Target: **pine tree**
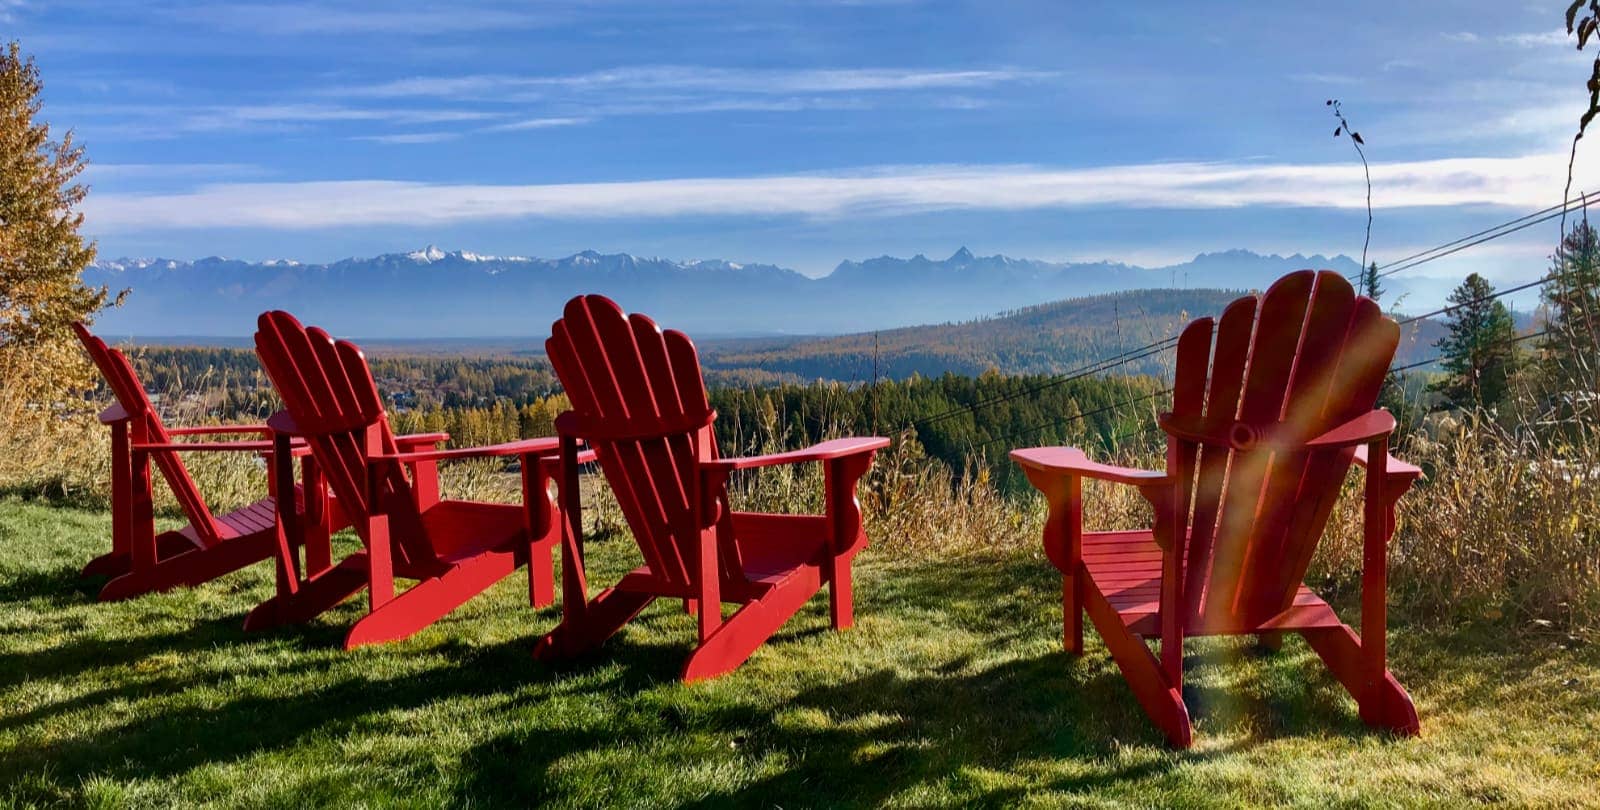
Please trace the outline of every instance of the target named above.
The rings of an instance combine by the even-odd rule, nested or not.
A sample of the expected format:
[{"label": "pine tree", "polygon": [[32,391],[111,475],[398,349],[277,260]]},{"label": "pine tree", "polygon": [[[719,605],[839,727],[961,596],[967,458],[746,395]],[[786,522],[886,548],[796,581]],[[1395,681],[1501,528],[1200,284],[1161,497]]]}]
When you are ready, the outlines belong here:
[{"label": "pine tree", "polygon": [[1379,301],[1384,292],[1379,275],[1377,263],[1373,261],[1361,272],[1360,285],[1361,294],[1375,301]]},{"label": "pine tree", "polygon": [[1564,237],[1554,258],[1550,278],[1541,291],[1547,308],[1546,335],[1541,346],[1541,373],[1551,393],[1568,395],[1600,390],[1600,234],[1586,221],[1575,225]]},{"label": "pine tree", "polygon": [[1510,393],[1510,378],[1516,367],[1515,326],[1510,312],[1501,301],[1492,298],[1495,288],[1485,279],[1474,272],[1447,299],[1454,308],[1448,316],[1448,333],[1434,344],[1441,352],[1448,378],[1429,386],[1457,407],[1494,407],[1506,401]]},{"label": "pine tree", "polygon": [[41,110],[42,81],[33,60],[23,56],[15,40],[0,50],[0,385],[5,403],[22,406],[7,409],[9,418],[24,418],[31,413],[44,423],[93,379],[92,369],[69,328],[74,320],[87,320],[106,303],[106,290],[85,287],[80,276],[94,256],[95,248],[78,233],[83,217],[73,209],[83,200],[87,189],[75,181],[87,164],[82,148],[76,145],[70,131],[59,141],[52,141],[48,124],[36,119]]}]

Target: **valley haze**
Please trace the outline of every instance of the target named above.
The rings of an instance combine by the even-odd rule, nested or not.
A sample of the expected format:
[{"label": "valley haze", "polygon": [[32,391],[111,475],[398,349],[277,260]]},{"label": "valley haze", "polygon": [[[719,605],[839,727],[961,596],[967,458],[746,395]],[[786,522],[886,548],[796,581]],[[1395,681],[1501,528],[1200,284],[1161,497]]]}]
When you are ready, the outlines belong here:
[{"label": "valley haze", "polygon": [[249,336],[260,312],[279,308],[345,336],[416,339],[544,336],[567,300],[578,293],[604,293],[628,310],[648,313],[664,326],[703,336],[842,334],[934,323],[965,321],[1063,299],[1140,289],[1257,289],[1292,271],[1311,267],[1355,275],[1360,265],[1346,256],[1263,255],[1245,250],[1204,253],[1185,263],[1155,269],[1115,262],[1059,262],[976,255],[964,247],[945,259],[883,257],[840,263],[830,274],[815,278],[771,264],[741,264],[718,259],[683,261],[587,251],[556,259],[485,255],[429,248],[315,265],[285,260],[250,262],[213,257],[196,260],[132,259],[97,261],[84,274],[87,283],[132,291],[124,306],[101,313],[96,327],[108,336]]}]

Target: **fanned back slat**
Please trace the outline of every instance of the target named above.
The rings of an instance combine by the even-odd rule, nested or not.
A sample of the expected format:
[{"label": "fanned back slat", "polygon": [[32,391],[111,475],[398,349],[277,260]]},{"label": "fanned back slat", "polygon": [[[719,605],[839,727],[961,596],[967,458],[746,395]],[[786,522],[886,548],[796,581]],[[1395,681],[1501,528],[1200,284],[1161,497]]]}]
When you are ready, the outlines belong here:
[{"label": "fanned back slat", "polygon": [[[170,443],[172,439],[132,365],[122,351],[111,348],[100,338],[92,334],[80,323],[74,323],[73,328],[91,359],[106,381],[118,403],[133,420],[139,420],[144,428],[144,441],[155,443]],[[181,457],[175,452],[151,453],[151,459],[171,490],[204,545],[215,544],[220,536],[217,523]]]},{"label": "fanned back slat", "polygon": [[[554,324],[546,351],[576,413],[593,425],[626,425],[632,430],[675,424],[710,415],[704,385],[694,345],[681,333],[661,330],[650,318],[637,314],[628,316],[611,300],[593,295],[576,297],[567,303],[562,319]],[[693,500],[698,459],[706,453],[706,428],[635,439],[609,441],[588,437],[650,571],[668,586],[689,591],[699,539]]]},{"label": "fanned back slat", "polygon": [[[1348,401],[1352,392],[1335,389],[1334,368],[1344,350],[1345,336],[1350,327],[1355,294],[1349,284],[1327,283],[1318,276],[1309,306],[1280,421],[1293,436],[1314,436],[1319,426],[1336,424],[1340,420],[1326,421],[1330,395]],[[1255,602],[1244,609],[1248,614],[1274,613],[1281,609],[1277,594],[1297,586],[1303,577],[1284,564],[1295,513],[1304,510],[1296,495],[1306,485],[1318,490],[1335,469],[1342,479],[1348,458],[1341,465],[1338,452],[1280,454],[1274,461],[1275,474],[1270,478],[1256,526],[1256,536],[1242,576],[1250,579],[1257,571],[1265,584],[1256,590]]]},{"label": "fanned back slat", "polygon": [[[1400,339],[1400,328],[1393,320],[1385,316],[1376,302],[1363,297],[1356,300],[1336,365],[1332,367],[1328,395],[1322,415],[1322,427],[1337,425],[1360,415],[1373,407],[1379,395]],[[1351,449],[1315,453],[1308,459],[1305,474],[1294,499],[1298,507],[1287,529],[1280,570],[1291,588],[1303,579],[1316,544],[1337,500],[1340,485],[1349,468],[1355,451]]]},{"label": "fanned back slat", "polygon": [[[1197,415],[1203,412],[1208,376],[1209,357],[1211,352],[1215,324],[1211,318],[1202,318],[1191,323],[1181,332],[1176,351],[1176,368],[1181,370],[1176,376],[1173,388],[1173,412],[1186,415]],[[1178,503],[1182,509],[1188,510],[1194,498],[1194,477],[1199,455],[1199,449],[1186,443],[1169,442],[1169,468],[1175,471],[1179,482]]]},{"label": "fanned back slat", "polygon": [[[1208,421],[1233,420],[1236,415],[1258,300],[1254,296],[1235,300],[1226,308],[1218,324],[1203,417]],[[1227,463],[1230,453],[1224,448],[1209,447],[1200,449],[1192,518],[1185,591],[1190,609],[1199,612],[1206,582],[1211,570],[1213,544],[1226,486]],[[1205,376],[1205,366],[1178,366],[1176,377]]]},{"label": "fanned back slat", "polygon": [[[1239,420],[1248,424],[1269,424],[1277,421],[1282,409],[1295,356],[1299,346],[1309,296],[1316,274],[1306,271],[1290,274],[1278,280],[1263,294],[1245,373],[1245,385],[1239,407]],[[1250,596],[1244,570],[1256,533],[1262,494],[1275,473],[1272,452],[1233,452],[1228,469],[1228,486],[1213,556],[1211,577],[1206,588],[1207,612],[1214,615],[1233,615],[1241,611],[1240,600]]]},{"label": "fanned back slat", "polygon": [[[1332,272],[1301,271],[1282,278],[1260,297],[1241,298],[1227,308],[1216,330],[1203,421],[1212,435],[1225,435],[1235,421],[1302,442],[1373,408],[1398,342],[1399,328],[1369,299],[1356,297],[1347,280]],[[1326,524],[1353,455],[1352,449],[1311,452],[1278,451],[1267,441],[1247,448],[1208,445],[1198,449],[1199,463],[1188,464],[1182,452],[1171,461],[1173,471],[1186,480],[1193,470],[1194,490],[1185,592],[1192,629],[1252,627],[1289,606]],[[1211,332],[1209,322],[1195,322],[1182,337],[1173,413],[1199,416],[1193,393],[1207,365],[1194,359],[1195,349]]]},{"label": "fanned back slat", "polygon": [[[259,359],[288,411],[312,450],[313,456],[345,513],[353,518],[370,516],[380,509],[391,518],[398,563],[423,563],[437,558],[423,533],[408,479],[397,465],[388,466],[378,490],[379,504],[369,503],[366,430],[374,425],[380,434],[380,451],[391,454],[397,448],[375,383],[360,348],[347,341],[336,341],[321,328],[306,328],[288,312],[274,311],[260,315],[255,341]],[[365,520],[353,520],[365,543]]]}]

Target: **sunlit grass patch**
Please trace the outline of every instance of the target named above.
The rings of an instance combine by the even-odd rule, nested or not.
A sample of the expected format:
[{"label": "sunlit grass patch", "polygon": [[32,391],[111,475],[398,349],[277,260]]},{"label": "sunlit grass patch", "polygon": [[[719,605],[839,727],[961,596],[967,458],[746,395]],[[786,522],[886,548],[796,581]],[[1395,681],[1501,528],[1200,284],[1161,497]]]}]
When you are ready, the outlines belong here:
[{"label": "sunlit grass patch", "polygon": [[[0,804],[97,806],[516,805],[984,805],[1571,804],[1592,801],[1600,752],[1600,652],[1505,619],[1448,626],[1397,616],[1392,633],[1392,667],[1417,699],[1424,729],[1420,739],[1396,739],[1364,729],[1349,698],[1297,638],[1273,654],[1242,638],[1192,641],[1186,693],[1197,724],[1193,751],[1166,750],[1091,630],[1087,655],[1074,661],[1060,651],[1059,580],[1031,548],[918,559],[876,548],[859,558],[857,628],[835,634],[819,597],[734,675],[690,687],[676,682],[695,624],[678,603],[660,601],[598,653],[550,667],[531,660],[531,643],[559,620],[559,608],[528,609],[525,578],[512,577],[410,641],[347,653],[337,648],[344,629],[362,610],[357,600],[305,626],[248,636],[238,628],[247,609],[272,591],[265,564],[196,589],[101,605],[73,570],[106,542],[110,521],[102,514],[0,500]],[[628,569],[637,555],[625,535],[590,544],[595,580],[605,583]]]}]

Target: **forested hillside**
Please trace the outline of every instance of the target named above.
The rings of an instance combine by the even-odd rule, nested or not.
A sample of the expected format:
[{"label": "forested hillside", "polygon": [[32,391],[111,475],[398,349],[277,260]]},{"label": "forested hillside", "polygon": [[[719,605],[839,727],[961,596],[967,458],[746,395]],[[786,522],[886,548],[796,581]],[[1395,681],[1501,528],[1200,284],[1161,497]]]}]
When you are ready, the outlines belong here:
[{"label": "forested hillside", "polygon": [[[993,369],[1005,374],[1060,374],[1174,336],[1186,323],[1203,313],[1218,313],[1242,292],[1219,289],[1147,289],[1058,301],[960,323],[935,324],[831,337],[716,340],[701,342],[702,361],[729,379],[761,384],[781,380],[834,380],[854,382],[945,374],[977,375]],[[1421,320],[1407,326],[1396,360],[1403,364],[1427,357],[1442,328],[1434,320]],[[1161,351],[1119,367],[1122,373],[1164,374],[1171,355]]]}]

